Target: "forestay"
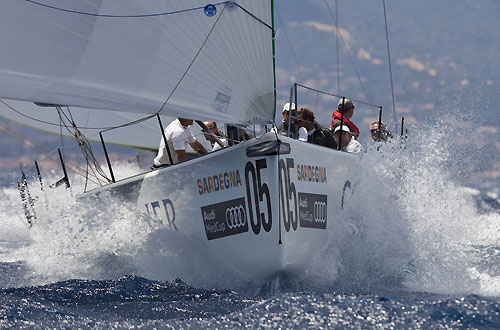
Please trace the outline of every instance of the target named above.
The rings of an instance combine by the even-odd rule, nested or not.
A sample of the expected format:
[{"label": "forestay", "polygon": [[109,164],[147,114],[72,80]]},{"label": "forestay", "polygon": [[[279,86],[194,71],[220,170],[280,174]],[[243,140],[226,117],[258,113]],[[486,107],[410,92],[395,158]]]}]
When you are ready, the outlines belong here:
[{"label": "forestay", "polygon": [[274,113],[274,84],[271,0],[243,0],[210,4],[201,0],[90,0],[86,1],[76,0],[0,0],[0,21],[3,27],[0,31],[0,42],[3,50],[0,62],[0,97],[4,98],[83,107],[153,114],[159,112],[163,115],[233,123],[270,122]]}]

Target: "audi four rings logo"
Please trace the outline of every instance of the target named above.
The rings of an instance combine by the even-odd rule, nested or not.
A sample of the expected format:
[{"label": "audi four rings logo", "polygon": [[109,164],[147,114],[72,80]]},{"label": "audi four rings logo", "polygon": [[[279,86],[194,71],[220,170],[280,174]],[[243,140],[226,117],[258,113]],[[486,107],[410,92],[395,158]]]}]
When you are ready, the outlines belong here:
[{"label": "audi four rings logo", "polygon": [[245,208],[241,205],[233,207],[229,208],[226,208],[226,225],[227,223],[229,229],[239,228],[244,226],[246,223],[246,215]]},{"label": "audi four rings logo", "polygon": [[326,202],[322,202],[316,201],[314,204],[314,221],[319,222],[326,222],[327,212],[327,207]]}]

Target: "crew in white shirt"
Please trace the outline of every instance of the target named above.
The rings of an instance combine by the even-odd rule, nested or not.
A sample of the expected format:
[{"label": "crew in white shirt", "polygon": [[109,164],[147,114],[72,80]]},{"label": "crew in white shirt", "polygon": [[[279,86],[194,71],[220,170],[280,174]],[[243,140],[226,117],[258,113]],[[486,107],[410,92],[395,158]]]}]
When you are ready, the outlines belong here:
[{"label": "crew in white shirt", "polygon": [[[188,144],[196,151],[199,151],[203,153],[207,153],[207,151],[203,145],[194,137],[188,127],[193,124],[193,119],[177,118],[168,125],[164,132],[167,140],[170,153],[174,164],[187,160],[186,148]],[[169,158],[163,137],[162,137],[158,154],[151,169],[156,169],[162,166],[171,164]]]},{"label": "crew in white shirt", "polygon": [[337,126],[334,131],[334,138],[338,146],[339,144],[341,127],[342,129],[342,138],[340,142],[341,144],[341,150],[351,153],[359,153],[364,152],[363,146],[356,140],[354,136],[346,125],[341,126]]}]

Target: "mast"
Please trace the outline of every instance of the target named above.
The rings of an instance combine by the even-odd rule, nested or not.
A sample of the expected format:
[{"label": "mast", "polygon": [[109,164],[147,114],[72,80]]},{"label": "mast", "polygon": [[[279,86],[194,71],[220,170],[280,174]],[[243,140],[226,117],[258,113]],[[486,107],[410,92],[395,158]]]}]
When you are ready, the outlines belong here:
[{"label": "mast", "polygon": [[272,37],[272,47],[273,69],[274,91],[274,105],[273,118],[273,122],[275,121],[276,115],[277,93],[276,72],[276,67],[275,40],[275,32],[274,11],[274,0],[271,0],[271,15]]}]

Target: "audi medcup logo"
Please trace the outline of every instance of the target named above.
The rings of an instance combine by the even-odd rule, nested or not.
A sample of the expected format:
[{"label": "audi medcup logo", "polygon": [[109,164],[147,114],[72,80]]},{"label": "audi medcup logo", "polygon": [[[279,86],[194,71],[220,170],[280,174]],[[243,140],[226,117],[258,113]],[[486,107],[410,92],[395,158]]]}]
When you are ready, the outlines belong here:
[{"label": "audi medcup logo", "polygon": [[246,215],[245,208],[241,205],[234,207],[226,208],[226,223],[229,229],[232,229],[242,227],[246,224]]},{"label": "audi medcup logo", "polygon": [[322,229],[326,229],[327,221],[327,195],[314,194],[308,193],[300,193],[299,191],[298,195],[299,203],[299,221],[300,227]]},{"label": "audi medcup logo", "polygon": [[315,202],[314,203],[314,221],[319,222],[326,222],[327,210],[327,206],[326,202],[321,202],[317,201]]},{"label": "audi medcup logo", "polygon": [[201,208],[202,220],[208,240],[216,239],[248,231],[248,224],[244,198],[240,198],[204,206]]}]

